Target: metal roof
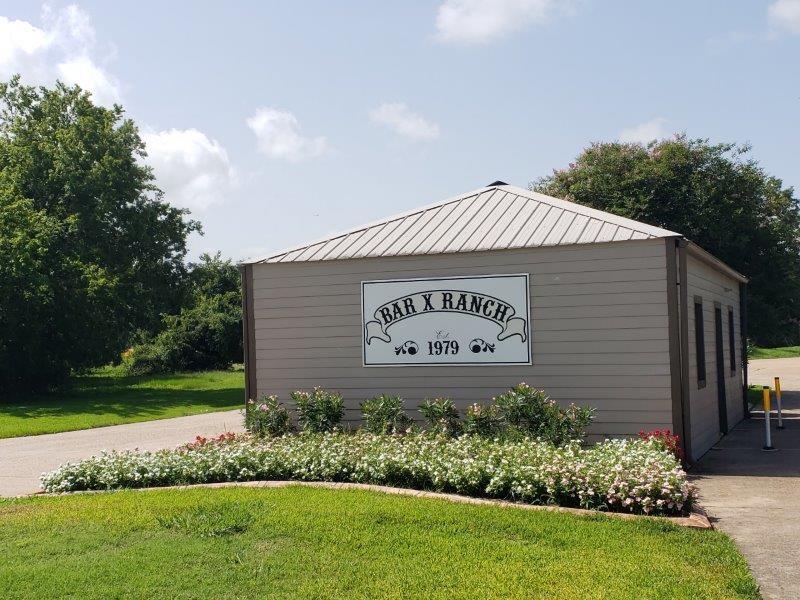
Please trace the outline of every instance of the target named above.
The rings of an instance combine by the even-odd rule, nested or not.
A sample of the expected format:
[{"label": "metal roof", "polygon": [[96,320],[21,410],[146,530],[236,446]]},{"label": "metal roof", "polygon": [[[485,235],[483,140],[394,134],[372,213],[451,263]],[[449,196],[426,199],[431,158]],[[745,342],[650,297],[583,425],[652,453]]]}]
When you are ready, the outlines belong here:
[{"label": "metal roof", "polygon": [[497,183],[435,204],[396,215],[323,239],[254,259],[245,260],[242,264],[335,260],[359,258],[465,252],[595,243],[670,237],[679,234],[609,213],[514,186]]}]

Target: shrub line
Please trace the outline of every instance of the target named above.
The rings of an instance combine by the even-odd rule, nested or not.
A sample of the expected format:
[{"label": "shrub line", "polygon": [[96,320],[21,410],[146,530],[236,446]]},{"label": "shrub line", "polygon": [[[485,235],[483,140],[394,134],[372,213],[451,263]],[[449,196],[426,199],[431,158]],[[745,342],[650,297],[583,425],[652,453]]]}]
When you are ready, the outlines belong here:
[{"label": "shrub line", "polygon": [[566,507],[555,505],[538,505],[462,495],[380,485],[344,482],[307,481],[284,480],[224,482],[139,488],[128,488],[113,490],[83,490],[68,492],[38,492],[30,496],[44,497],[85,494],[104,494],[122,491],[135,491],[139,492],[167,490],[213,489],[234,487],[281,488],[294,486],[331,489],[358,490],[433,499],[458,503],[537,511],[557,512],[587,517],[601,515],[625,520],[654,519],[668,522],[683,527],[709,530],[714,528],[705,510],[694,502],[688,516],[660,516],[604,511]]}]

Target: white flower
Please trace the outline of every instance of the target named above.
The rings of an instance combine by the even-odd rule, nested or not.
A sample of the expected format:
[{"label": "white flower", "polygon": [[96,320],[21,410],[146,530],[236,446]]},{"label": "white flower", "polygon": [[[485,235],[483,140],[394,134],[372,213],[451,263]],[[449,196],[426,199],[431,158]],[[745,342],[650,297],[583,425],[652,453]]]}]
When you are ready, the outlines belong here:
[{"label": "white flower", "polygon": [[658,450],[642,440],[611,440],[585,449],[576,443],[559,448],[535,439],[511,443],[468,436],[452,440],[434,439],[413,433],[403,436],[336,433],[317,435],[290,435],[264,440],[243,438],[155,452],[107,452],[77,463],[67,463],[40,478],[45,491],[65,491],[206,482],[224,480],[290,479],[351,481],[401,486],[502,498],[531,503],[561,502],[593,508],[614,506],[633,512],[675,513],[694,498],[695,493],[673,456]]}]

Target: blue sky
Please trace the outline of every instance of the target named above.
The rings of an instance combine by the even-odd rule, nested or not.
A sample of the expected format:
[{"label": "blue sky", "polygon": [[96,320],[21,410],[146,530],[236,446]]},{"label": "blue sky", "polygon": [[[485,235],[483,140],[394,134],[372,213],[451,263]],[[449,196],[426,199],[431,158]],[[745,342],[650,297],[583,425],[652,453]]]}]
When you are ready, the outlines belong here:
[{"label": "blue sky", "polygon": [[120,101],[144,133],[157,178],[173,205],[190,207],[206,233],[190,240],[190,256],[215,249],[236,260],[276,250],[501,180],[521,186],[570,162],[589,142],[605,140],[645,140],[680,132],[717,141],[750,142],[763,167],[789,184],[800,188],[800,0],[727,0],[648,2],[601,0],[444,0],[428,2],[89,2],[43,5],[5,0],[0,6],[0,78],[18,71],[30,83],[51,83],[56,77],[85,86],[104,104]]}]

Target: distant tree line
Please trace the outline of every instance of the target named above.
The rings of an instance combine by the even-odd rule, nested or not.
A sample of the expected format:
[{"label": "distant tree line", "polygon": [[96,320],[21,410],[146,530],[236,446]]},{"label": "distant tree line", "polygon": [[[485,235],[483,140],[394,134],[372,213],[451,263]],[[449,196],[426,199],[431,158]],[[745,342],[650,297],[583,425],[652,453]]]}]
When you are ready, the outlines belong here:
[{"label": "distant tree line", "polygon": [[646,145],[625,143],[596,143],[587,148],[568,167],[531,183],[531,189],[670,230],[682,234],[748,277],[748,336],[758,345],[770,347],[794,344],[800,342],[800,206],[792,188],[783,187],[782,181],[767,174],[750,155],[750,147],[731,144],[712,144],[707,140],[678,136]]}]

